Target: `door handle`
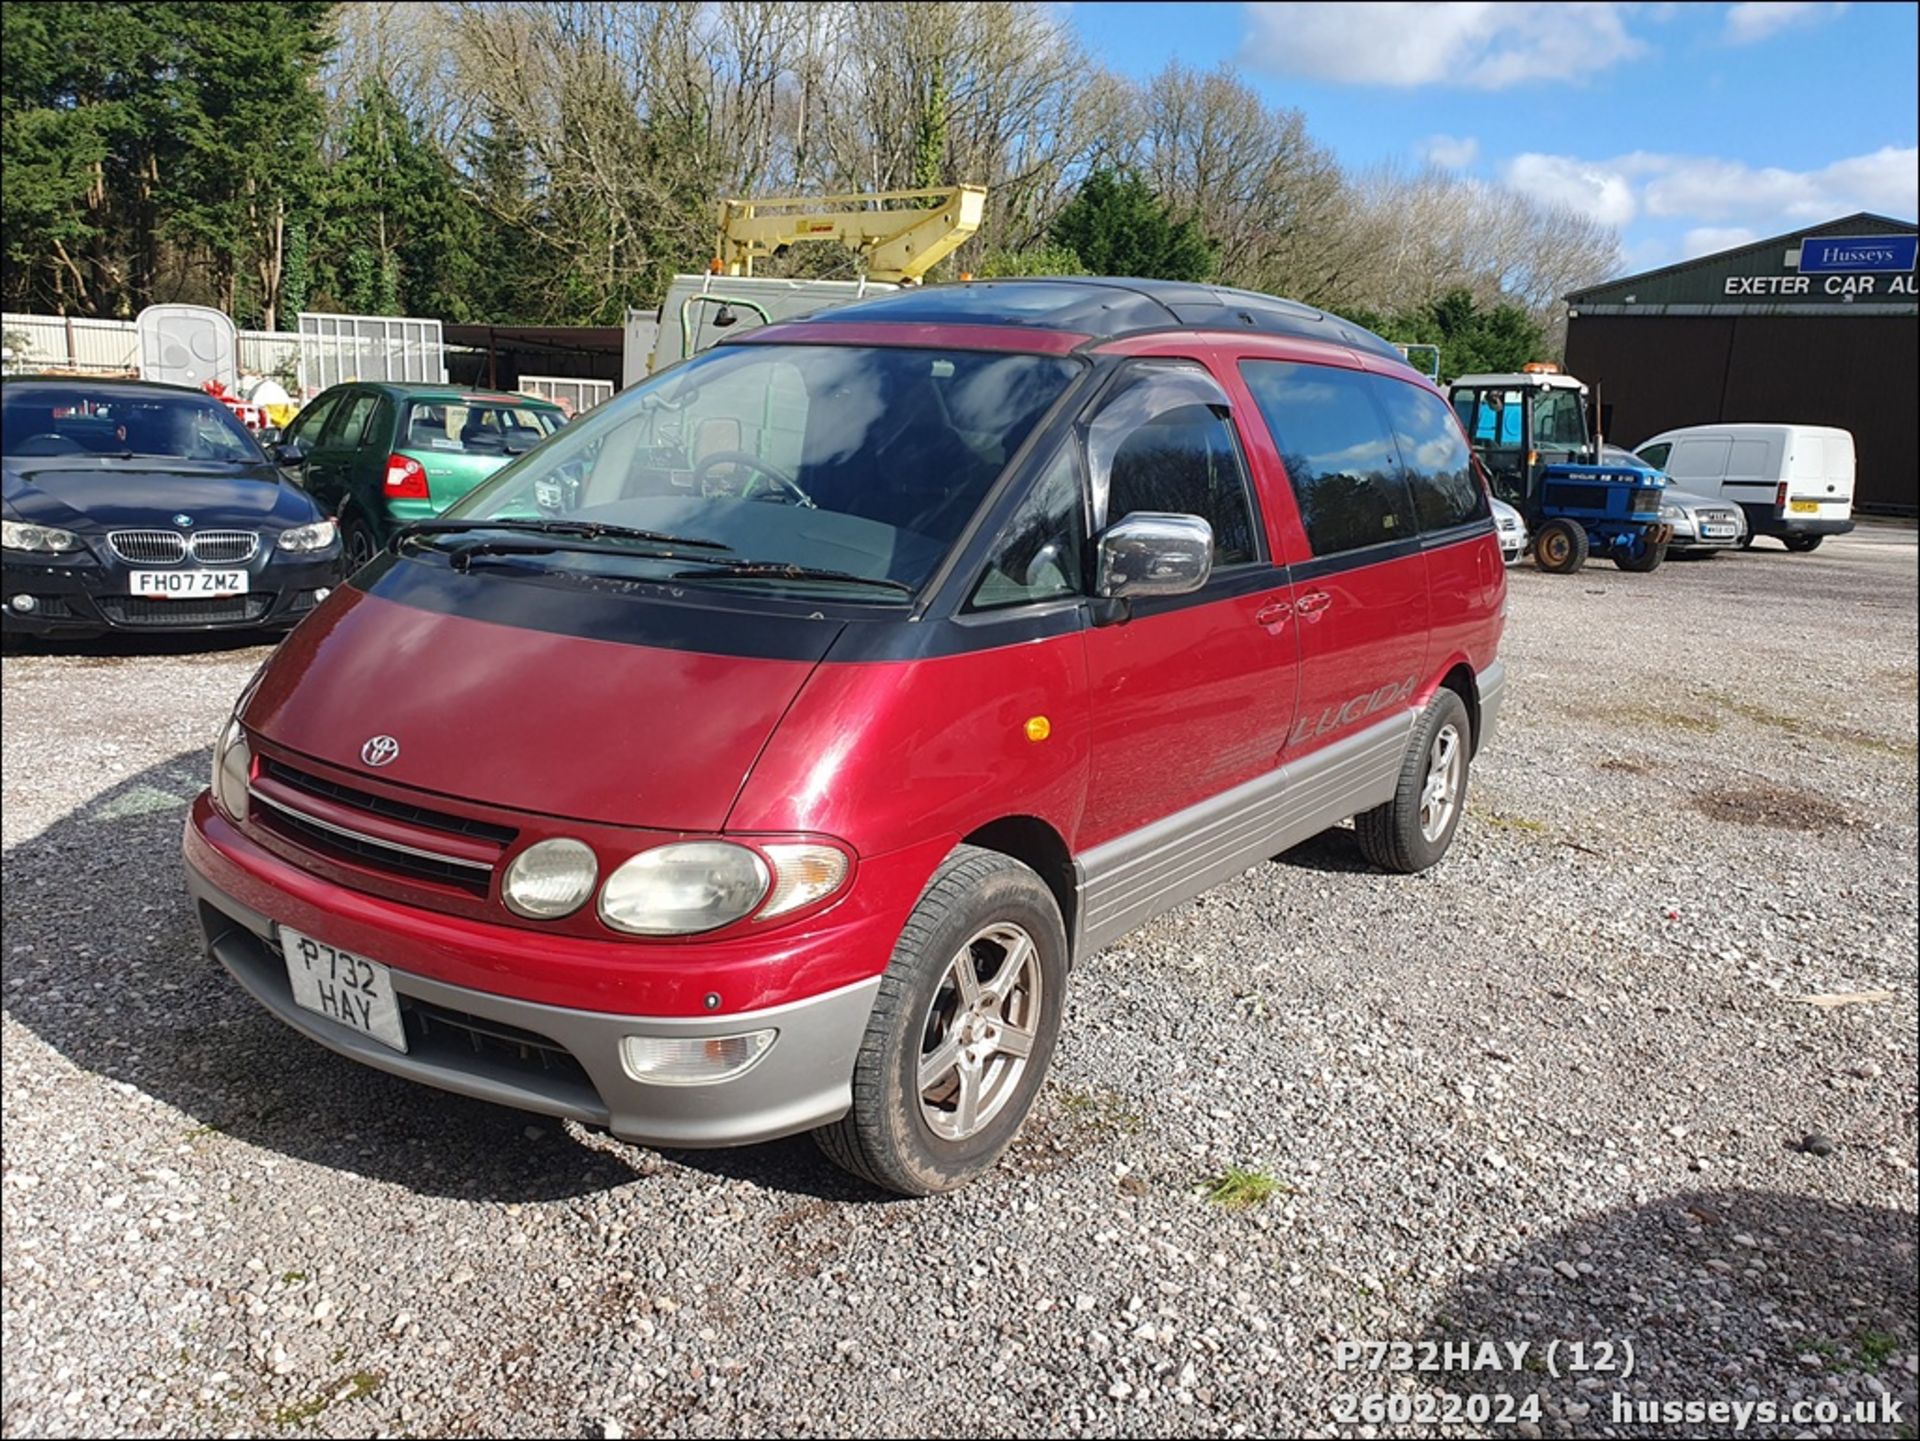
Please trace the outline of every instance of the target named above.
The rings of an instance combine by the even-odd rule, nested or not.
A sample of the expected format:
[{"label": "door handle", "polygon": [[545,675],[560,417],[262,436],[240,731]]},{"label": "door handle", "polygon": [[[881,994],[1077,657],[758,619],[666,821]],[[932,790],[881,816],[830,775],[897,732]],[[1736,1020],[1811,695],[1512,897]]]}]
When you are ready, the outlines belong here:
[{"label": "door handle", "polygon": [[1332,602],[1332,595],[1322,592],[1313,592],[1298,598],[1295,603],[1295,610],[1303,616],[1313,616],[1326,609]]},{"label": "door handle", "polygon": [[1255,622],[1262,627],[1276,633],[1288,620],[1293,612],[1285,600],[1270,602],[1254,615]]}]

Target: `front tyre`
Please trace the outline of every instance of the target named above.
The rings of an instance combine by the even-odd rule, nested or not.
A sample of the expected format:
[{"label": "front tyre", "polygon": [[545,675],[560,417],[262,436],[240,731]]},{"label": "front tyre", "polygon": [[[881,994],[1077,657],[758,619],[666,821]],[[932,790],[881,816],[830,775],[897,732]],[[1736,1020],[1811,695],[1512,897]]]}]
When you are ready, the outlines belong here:
[{"label": "front tyre", "polygon": [[1430,867],[1446,854],[1464,810],[1469,776],[1472,731],[1466,705],[1454,690],[1441,688],[1415,724],[1393,800],[1355,817],[1356,834],[1363,854],[1375,867],[1407,875]]},{"label": "front tyre", "polygon": [[1589,539],[1584,526],[1562,517],[1546,521],[1536,533],[1533,543],[1535,560],[1540,569],[1557,574],[1570,574],[1579,571],[1584,565],[1589,555]]},{"label": "front tyre", "polygon": [[853,1105],[846,1117],[813,1133],[823,1152],[839,1166],[885,1189],[916,1197],[954,1190],[991,1168],[1010,1144],[1033,1103],[1058,1037],[1067,972],[1067,939],[1058,907],[1049,889],[1030,868],[1000,853],[962,845],[942,864],[905,925],[879,988],[853,1071]]}]

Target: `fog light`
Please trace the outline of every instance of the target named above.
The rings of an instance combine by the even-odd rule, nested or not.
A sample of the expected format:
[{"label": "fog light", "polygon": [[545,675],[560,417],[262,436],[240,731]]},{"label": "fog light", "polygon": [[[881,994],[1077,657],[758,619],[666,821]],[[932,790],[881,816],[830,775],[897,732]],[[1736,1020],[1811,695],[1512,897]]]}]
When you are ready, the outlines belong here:
[{"label": "fog light", "polygon": [[628,1036],[622,1039],[621,1051],[624,1070],[638,1082],[663,1085],[705,1085],[734,1079],[748,1071],[769,1051],[779,1032],[771,1028],[730,1036],[696,1037]]},{"label": "fog light", "polygon": [[36,610],[39,605],[33,596],[21,594],[14,597],[11,602],[12,609],[21,613],[30,613]]}]

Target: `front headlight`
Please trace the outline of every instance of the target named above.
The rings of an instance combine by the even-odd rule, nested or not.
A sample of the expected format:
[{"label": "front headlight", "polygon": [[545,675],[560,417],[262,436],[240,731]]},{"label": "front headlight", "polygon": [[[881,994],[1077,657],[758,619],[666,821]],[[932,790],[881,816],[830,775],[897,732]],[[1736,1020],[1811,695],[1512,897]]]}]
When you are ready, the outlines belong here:
[{"label": "front headlight", "polygon": [[515,913],[531,919],[554,919],[573,913],[591,895],[597,876],[597,863],[594,853],[585,843],[569,838],[543,840],[521,852],[508,867],[502,882],[502,901]]},{"label": "front headlight", "polygon": [[603,884],[598,903],[599,917],[613,929],[641,935],[685,935],[717,929],[750,914],[767,893],[771,879],[765,862],[754,851],[727,841],[673,843],[641,852],[622,864]]},{"label": "front headlight", "polygon": [[214,749],[211,791],[218,808],[236,823],[243,823],[249,818],[249,785],[252,754],[237,713],[227,720]]},{"label": "front headlight", "polygon": [[0,545],[9,550],[40,554],[56,554],[70,552],[80,548],[81,542],[77,535],[65,529],[5,520],[0,522]]},{"label": "front headlight", "polygon": [[1669,522],[1684,522],[1688,519],[1687,512],[1678,505],[1662,502],[1659,514],[1661,520]]},{"label": "front headlight", "polygon": [[336,522],[331,518],[288,529],[280,533],[277,543],[279,549],[296,553],[307,553],[323,550],[334,544],[337,533]]}]

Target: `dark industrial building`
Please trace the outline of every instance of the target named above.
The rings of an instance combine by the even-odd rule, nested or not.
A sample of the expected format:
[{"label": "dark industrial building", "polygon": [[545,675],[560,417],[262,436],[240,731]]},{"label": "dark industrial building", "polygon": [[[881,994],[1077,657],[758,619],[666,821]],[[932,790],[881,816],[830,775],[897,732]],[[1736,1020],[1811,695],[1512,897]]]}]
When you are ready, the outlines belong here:
[{"label": "dark industrial building", "polygon": [[1630,446],[1670,428],[1709,423],[1788,422],[1840,426],[1854,433],[1857,455],[1856,510],[1912,516],[1920,511],[1920,436],[1916,432],[1920,375],[1920,300],[1915,294],[1916,225],[1864,213],[1589,288],[1568,297],[1567,370],[1592,386],[1611,415],[1608,438]]}]

